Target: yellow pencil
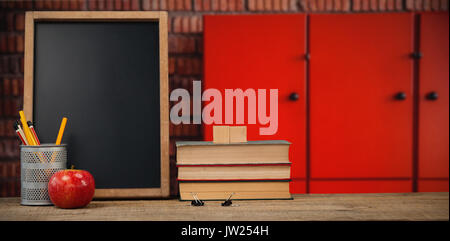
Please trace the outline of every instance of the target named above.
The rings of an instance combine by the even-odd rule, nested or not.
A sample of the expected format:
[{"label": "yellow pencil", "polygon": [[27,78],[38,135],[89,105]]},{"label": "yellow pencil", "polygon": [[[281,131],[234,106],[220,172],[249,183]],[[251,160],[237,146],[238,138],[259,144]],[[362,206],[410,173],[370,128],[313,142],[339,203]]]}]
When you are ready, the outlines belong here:
[{"label": "yellow pencil", "polygon": [[59,130],[56,142],[56,145],[60,145],[61,143],[64,131],[67,121],[67,119],[65,116],[62,120],[60,127],[60,130]]},{"label": "yellow pencil", "polygon": [[23,111],[19,111],[20,118],[22,125],[23,130],[26,138],[29,144],[34,146],[37,145],[28,126],[26,117],[25,116]]}]

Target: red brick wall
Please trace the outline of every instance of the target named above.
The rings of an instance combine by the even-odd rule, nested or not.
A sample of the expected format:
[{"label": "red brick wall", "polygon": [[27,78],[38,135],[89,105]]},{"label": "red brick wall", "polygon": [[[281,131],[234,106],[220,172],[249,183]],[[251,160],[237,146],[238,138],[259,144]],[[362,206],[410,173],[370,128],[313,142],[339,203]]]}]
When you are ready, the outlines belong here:
[{"label": "red brick wall", "polygon": [[[202,35],[203,29],[202,14],[275,13],[312,12],[333,12],[338,13],[426,11],[448,11],[449,0],[40,0],[36,1],[26,0],[0,0],[0,196],[19,196],[20,190],[19,142],[12,128],[12,124],[18,117],[18,111],[22,108],[23,100],[23,63],[24,41],[24,12],[32,10],[80,10],[84,11],[117,10],[133,10],[140,11],[163,10],[169,11],[169,63],[170,85],[171,89],[183,87],[189,89],[192,79],[202,79],[202,52],[203,40]],[[175,126],[170,127],[171,145],[170,149],[171,157],[171,191],[172,195],[177,195],[176,172],[174,154],[174,141],[182,139],[201,139],[202,135],[201,127],[194,125],[187,125]]]}]

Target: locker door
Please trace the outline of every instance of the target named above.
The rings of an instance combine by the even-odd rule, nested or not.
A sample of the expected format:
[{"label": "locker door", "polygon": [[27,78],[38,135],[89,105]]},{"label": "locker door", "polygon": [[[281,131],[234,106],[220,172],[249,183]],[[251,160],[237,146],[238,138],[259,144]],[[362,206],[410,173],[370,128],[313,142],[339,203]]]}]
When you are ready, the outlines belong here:
[{"label": "locker door", "polygon": [[412,190],[413,102],[412,94],[413,80],[413,62],[409,56],[413,51],[413,14],[353,14],[351,15],[311,15],[310,36],[311,60],[310,71],[311,170],[311,192],[316,193],[339,192],[407,192]]},{"label": "locker door", "polygon": [[419,64],[419,156],[418,177],[419,175],[418,191],[443,191],[448,192],[449,188],[448,180],[449,176],[449,17],[448,13],[426,13],[421,15],[420,34],[420,50],[423,56]]},{"label": "locker door", "polygon": [[[292,144],[290,148],[291,174],[292,179],[291,188],[291,193],[302,193],[306,191],[305,180],[305,148],[306,144],[305,127],[305,105],[306,101],[305,82],[305,15],[231,15],[225,16],[218,15],[204,17],[204,88],[215,88],[221,91],[223,97],[225,89],[240,89],[245,90],[251,88],[255,90],[262,89],[278,89],[278,123],[278,132],[274,135],[260,135],[259,128],[266,125],[254,124],[248,126],[248,140],[266,140],[281,139],[290,141]],[[212,140],[212,125],[204,125],[205,140]],[[290,100],[289,96],[293,93],[297,94],[295,100]],[[245,122],[247,125],[247,108],[245,108]]]}]

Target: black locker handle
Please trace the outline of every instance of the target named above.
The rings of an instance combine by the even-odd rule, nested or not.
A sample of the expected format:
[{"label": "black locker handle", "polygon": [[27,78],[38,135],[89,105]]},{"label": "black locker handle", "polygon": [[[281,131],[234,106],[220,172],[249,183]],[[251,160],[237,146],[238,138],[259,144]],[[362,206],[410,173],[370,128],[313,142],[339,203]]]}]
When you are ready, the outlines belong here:
[{"label": "black locker handle", "polygon": [[292,101],[297,101],[299,98],[299,94],[294,92],[290,94],[289,99]]},{"label": "black locker handle", "polygon": [[396,100],[405,100],[407,96],[406,93],[402,92],[400,92],[396,94],[395,97]]},{"label": "black locker handle", "polygon": [[426,95],[426,99],[429,100],[434,101],[438,99],[439,97],[438,93],[437,93],[433,91],[434,92],[431,92]]}]

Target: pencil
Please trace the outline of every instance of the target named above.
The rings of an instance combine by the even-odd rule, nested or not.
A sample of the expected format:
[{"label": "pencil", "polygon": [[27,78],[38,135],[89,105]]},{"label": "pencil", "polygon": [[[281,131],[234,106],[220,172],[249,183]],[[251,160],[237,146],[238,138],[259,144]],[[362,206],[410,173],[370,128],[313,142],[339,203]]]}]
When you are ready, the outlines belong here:
[{"label": "pencil", "polygon": [[25,136],[27,140],[30,145],[35,146],[36,144],[33,137],[32,136],[31,132],[27,124],[27,121],[25,115],[23,111],[19,111],[20,118]]},{"label": "pencil", "polygon": [[67,119],[65,116],[62,120],[58,134],[56,142],[56,145],[60,145],[61,143],[64,131],[67,121]]},{"label": "pencil", "polygon": [[15,121],[17,122],[14,122],[14,128],[17,134],[22,142],[23,145],[28,145],[28,143],[22,130],[20,126],[19,121]]},{"label": "pencil", "polygon": [[40,145],[40,142],[37,136],[33,123],[30,121],[26,122],[28,123],[30,130],[32,134],[32,136],[37,145]]}]

